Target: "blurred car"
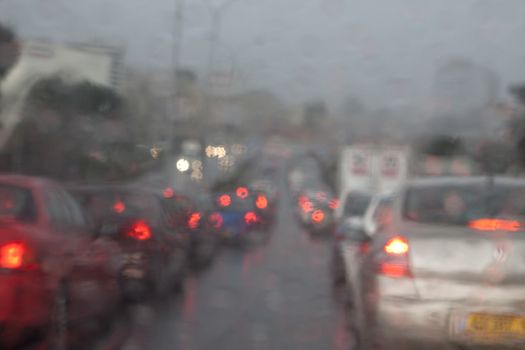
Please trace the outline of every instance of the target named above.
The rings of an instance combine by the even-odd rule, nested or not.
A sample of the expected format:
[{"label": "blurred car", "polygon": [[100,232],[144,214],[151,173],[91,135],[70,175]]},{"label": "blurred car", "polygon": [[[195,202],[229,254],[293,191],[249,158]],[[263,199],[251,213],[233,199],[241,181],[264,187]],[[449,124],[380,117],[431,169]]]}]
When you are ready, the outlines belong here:
[{"label": "blurred car", "polygon": [[359,218],[363,219],[367,210],[368,210],[372,200],[373,196],[371,193],[362,191],[353,191],[348,193],[344,199],[342,204],[335,210],[339,212],[340,221],[343,222],[351,218]]},{"label": "blurred car", "polygon": [[301,192],[297,199],[296,210],[296,215],[301,226],[311,233],[316,234],[331,235],[334,231],[336,223],[334,215],[334,211],[339,204],[339,200],[330,195],[330,192],[323,190],[312,191],[311,189],[307,191]]},{"label": "blurred car", "polygon": [[251,188],[254,193],[255,211],[258,215],[259,220],[258,223],[258,227],[263,230],[268,231],[272,229],[275,225],[277,221],[278,211],[278,206],[276,197],[276,193],[273,191],[271,186],[256,186]]},{"label": "blurred car", "polygon": [[137,187],[113,186],[81,186],[68,188],[83,206],[91,218],[100,236],[110,239],[119,245],[124,252],[124,260],[122,269],[120,273],[120,284],[125,298],[130,301],[136,301],[156,295],[165,295],[172,290],[180,289],[184,280],[188,259],[188,241],[183,228],[175,229],[170,225],[162,197],[149,190]]},{"label": "blurred car", "polygon": [[170,225],[176,230],[183,229],[188,236],[190,259],[194,266],[199,267],[210,264],[218,248],[219,238],[217,225],[221,224],[217,219],[213,214],[212,202],[209,196],[205,194],[198,195],[191,199],[187,196],[177,193],[168,188],[164,190],[164,203],[167,213]]},{"label": "blurred car", "polygon": [[434,178],[414,180],[406,185],[394,202],[389,220],[372,237],[367,251],[358,255],[354,254],[354,265],[360,267],[352,282],[354,298],[355,318],[361,350],[374,347],[398,349],[403,344],[456,346],[460,348],[524,348],[525,344],[525,207],[525,181],[506,178],[468,178]]},{"label": "blurred car", "polygon": [[[346,197],[342,211],[343,215],[342,221],[338,224],[335,233],[335,237],[334,248],[332,254],[332,276],[334,285],[340,285],[346,283],[346,269],[344,255],[346,249],[351,248],[348,246],[353,244],[352,236],[356,230],[364,230],[364,223],[367,218],[367,222],[372,220],[367,214],[375,211],[377,205],[384,196],[379,195],[372,197],[369,193],[361,192],[351,192]],[[369,223],[369,226],[374,225]]]},{"label": "blurred car", "polygon": [[242,241],[252,235],[262,234],[258,230],[261,220],[260,214],[258,214],[258,209],[256,205],[256,195],[246,187],[240,186],[235,191],[218,193],[215,196],[215,210],[213,214],[216,220],[221,222],[220,232],[222,237],[228,240]]},{"label": "blurred car", "polygon": [[14,175],[0,175],[0,182],[0,267],[0,343],[2,348],[16,346],[17,342],[35,333],[44,334],[48,337],[50,348],[65,348],[68,342],[68,328],[72,323],[88,318],[103,319],[118,309],[120,296],[117,281],[121,258],[121,252],[118,246],[103,238],[94,236],[88,230],[87,222],[79,205],[61,186],[49,180],[38,178]]}]

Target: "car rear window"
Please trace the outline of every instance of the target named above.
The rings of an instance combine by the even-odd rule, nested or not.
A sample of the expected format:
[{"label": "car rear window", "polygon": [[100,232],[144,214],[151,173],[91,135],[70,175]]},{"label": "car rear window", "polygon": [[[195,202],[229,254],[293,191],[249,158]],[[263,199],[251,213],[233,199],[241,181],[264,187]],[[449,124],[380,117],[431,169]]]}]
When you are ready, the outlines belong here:
[{"label": "car rear window", "polygon": [[154,196],[146,193],[120,192],[103,191],[92,193],[74,193],[74,195],[88,212],[95,224],[99,224],[111,217],[120,217],[125,218],[130,217],[135,218],[139,217],[153,222],[157,222],[161,215],[161,208],[157,198]]},{"label": "car rear window", "polygon": [[242,199],[237,197],[235,193],[230,193],[229,196],[231,200],[229,206],[223,206],[219,204],[219,197],[216,198],[215,204],[216,208],[222,211],[243,211],[250,210],[254,209],[254,205],[255,199],[251,195],[246,198]]},{"label": "car rear window", "polygon": [[412,188],[407,191],[404,204],[403,215],[406,220],[422,223],[465,226],[479,219],[492,218],[515,219],[525,223],[525,186],[507,185],[449,185]]},{"label": "car rear window", "polygon": [[36,208],[33,196],[30,190],[21,187],[10,185],[0,185],[0,219],[13,219],[25,222],[36,222]]},{"label": "car rear window", "polygon": [[350,193],[346,198],[345,202],[344,211],[344,217],[355,216],[363,216],[365,213],[369,205],[371,200],[371,196],[365,194],[359,193]]}]

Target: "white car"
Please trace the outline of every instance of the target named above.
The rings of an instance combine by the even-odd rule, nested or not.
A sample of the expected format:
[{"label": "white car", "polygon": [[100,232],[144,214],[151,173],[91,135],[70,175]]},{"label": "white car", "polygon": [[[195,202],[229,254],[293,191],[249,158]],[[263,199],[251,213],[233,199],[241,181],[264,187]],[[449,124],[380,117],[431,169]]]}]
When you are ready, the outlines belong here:
[{"label": "white car", "polygon": [[357,329],[360,349],[404,349],[417,344],[420,349],[435,345],[449,349],[484,349],[525,349],[525,181],[506,178],[452,177],[422,179],[409,182],[395,198],[386,222],[376,230],[365,249],[345,249],[345,255],[352,269],[348,275],[353,299],[353,320]]},{"label": "white car", "polygon": [[345,212],[353,214],[345,218],[336,231],[336,239],[334,247],[332,271],[333,281],[335,285],[347,284],[351,280],[346,275],[352,275],[355,268],[353,258],[353,254],[348,254],[348,251],[366,249],[366,244],[368,240],[380,226],[387,209],[392,203],[393,199],[392,195],[376,195],[370,198],[363,193],[358,193],[360,194],[353,197],[357,199],[351,203],[351,196],[345,202]]}]

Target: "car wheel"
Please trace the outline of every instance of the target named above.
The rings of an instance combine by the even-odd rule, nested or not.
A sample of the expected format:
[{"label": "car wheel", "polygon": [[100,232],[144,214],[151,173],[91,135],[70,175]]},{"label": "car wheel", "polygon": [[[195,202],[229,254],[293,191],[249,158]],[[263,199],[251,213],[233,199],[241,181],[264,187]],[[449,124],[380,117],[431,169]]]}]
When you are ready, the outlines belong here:
[{"label": "car wheel", "polygon": [[68,347],[68,336],[69,314],[68,295],[66,285],[60,285],[55,294],[52,305],[48,334],[47,333],[49,348],[51,350],[66,350]]}]

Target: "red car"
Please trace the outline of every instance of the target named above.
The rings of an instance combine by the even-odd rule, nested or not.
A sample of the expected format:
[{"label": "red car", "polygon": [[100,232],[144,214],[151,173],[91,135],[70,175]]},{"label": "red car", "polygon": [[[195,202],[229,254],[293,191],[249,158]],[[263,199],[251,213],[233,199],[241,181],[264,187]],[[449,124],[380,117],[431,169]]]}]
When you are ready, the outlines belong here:
[{"label": "red car", "polygon": [[47,338],[51,349],[65,348],[69,326],[76,321],[88,318],[103,319],[118,307],[120,298],[117,279],[121,256],[118,246],[102,238],[96,238],[89,233],[84,215],[76,201],[59,185],[49,180],[38,178],[14,175],[0,175],[0,348],[13,347],[31,337],[42,335]]}]

